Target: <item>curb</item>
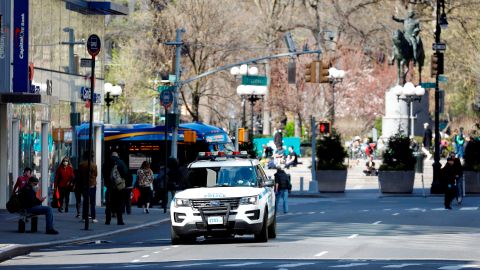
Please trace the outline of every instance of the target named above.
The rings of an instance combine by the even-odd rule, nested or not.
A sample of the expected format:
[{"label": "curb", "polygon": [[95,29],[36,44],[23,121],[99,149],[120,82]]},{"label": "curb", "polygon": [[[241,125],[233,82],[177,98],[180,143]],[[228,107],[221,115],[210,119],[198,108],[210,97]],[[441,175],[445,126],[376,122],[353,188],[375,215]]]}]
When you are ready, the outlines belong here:
[{"label": "curb", "polygon": [[120,233],[139,229],[141,228],[159,224],[170,220],[169,217],[160,220],[134,226],[107,232],[82,237],[65,240],[60,240],[49,242],[45,242],[33,244],[9,244],[6,248],[0,249],[0,263],[15,257],[27,254],[37,249],[52,246],[66,244],[81,242],[87,240],[95,238],[108,236]]}]

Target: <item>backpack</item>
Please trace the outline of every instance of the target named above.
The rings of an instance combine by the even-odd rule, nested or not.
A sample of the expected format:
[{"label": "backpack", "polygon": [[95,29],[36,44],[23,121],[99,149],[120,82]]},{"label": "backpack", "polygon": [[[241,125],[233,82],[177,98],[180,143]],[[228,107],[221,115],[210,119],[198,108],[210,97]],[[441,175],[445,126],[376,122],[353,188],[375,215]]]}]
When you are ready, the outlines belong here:
[{"label": "backpack", "polygon": [[21,207],[20,200],[18,194],[14,193],[10,198],[6,205],[7,210],[11,213],[15,213],[20,211]]},{"label": "backpack", "polygon": [[115,164],[112,169],[111,174],[111,180],[113,184],[113,187],[117,190],[122,190],[125,188],[126,184],[125,179],[123,179],[118,170],[118,168],[117,164]]},{"label": "backpack", "polygon": [[278,173],[277,178],[278,176],[279,184],[279,189],[284,190],[282,189],[286,189],[291,190],[290,177],[288,174],[284,173]]},{"label": "backpack", "polygon": [[458,145],[463,145],[464,143],[464,139],[463,134],[460,134],[456,136],[455,141]]}]

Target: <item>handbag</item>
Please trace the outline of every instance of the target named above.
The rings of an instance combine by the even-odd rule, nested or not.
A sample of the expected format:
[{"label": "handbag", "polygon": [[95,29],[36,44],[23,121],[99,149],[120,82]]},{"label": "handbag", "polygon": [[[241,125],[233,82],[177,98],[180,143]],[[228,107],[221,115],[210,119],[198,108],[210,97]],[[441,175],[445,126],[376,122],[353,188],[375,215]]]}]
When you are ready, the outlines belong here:
[{"label": "handbag", "polygon": [[60,207],[59,194],[60,196],[58,188],[55,188],[52,196],[51,207],[54,208],[58,208]]},{"label": "handbag", "polygon": [[10,198],[6,205],[7,210],[11,213],[15,213],[19,211],[20,211],[21,207],[20,200],[18,196],[18,194],[14,193]]}]

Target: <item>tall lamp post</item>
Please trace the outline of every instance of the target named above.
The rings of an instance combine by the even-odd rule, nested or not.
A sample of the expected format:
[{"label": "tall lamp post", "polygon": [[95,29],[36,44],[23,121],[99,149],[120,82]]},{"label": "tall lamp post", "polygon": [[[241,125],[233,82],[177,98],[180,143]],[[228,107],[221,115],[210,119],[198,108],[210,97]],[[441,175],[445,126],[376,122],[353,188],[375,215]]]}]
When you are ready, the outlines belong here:
[{"label": "tall lamp post", "polygon": [[107,123],[110,124],[110,108],[111,104],[115,103],[122,92],[122,87],[119,85],[113,85],[110,83],[105,83],[104,86],[105,96],[104,100],[107,107]]},{"label": "tall lamp post", "polygon": [[330,83],[332,86],[332,98],[331,117],[331,126],[333,127],[334,122],[335,118],[335,85],[338,83],[342,82],[344,77],[345,77],[345,72],[346,71],[337,69],[334,67],[329,68],[329,73]]},{"label": "tall lamp post", "polygon": [[[254,132],[254,105],[256,101],[261,99],[261,96],[266,94],[267,86],[247,85],[239,85],[237,88],[237,92],[242,98],[243,112],[242,121],[242,125],[246,127],[246,100],[250,101],[251,107],[251,129],[250,134],[253,138]],[[240,75],[252,75],[254,76],[258,74],[258,67],[249,67],[245,64],[238,67],[231,67],[230,73],[235,76]]]},{"label": "tall lamp post", "polygon": [[[436,72],[435,77],[435,108],[434,131],[435,135],[434,142],[434,152],[433,175],[433,179],[430,192],[434,194],[442,193],[443,190],[441,186],[440,179],[440,134],[439,125],[440,101],[439,78],[440,72]],[[445,29],[448,27],[448,23],[444,8],[445,5],[444,0],[437,0],[436,4],[436,14],[435,35],[435,43],[438,44],[441,42],[441,28]],[[443,53],[437,45],[434,52],[438,55]],[[444,70],[441,66],[440,70]],[[442,8],[442,13],[439,12]],[[441,64],[443,66],[443,60]]]},{"label": "tall lamp post", "polygon": [[413,138],[414,136],[414,124],[413,105],[413,101],[417,101],[420,102],[422,97],[425,93],[425,89],[420,86],[414,86],[412,82],[408,82],[403,86],[397,85],[392,89],[393,93],[397,96],[397,100],[401,100],[407,103],[409,114],[409,119],[408,123],[407,134]]}]

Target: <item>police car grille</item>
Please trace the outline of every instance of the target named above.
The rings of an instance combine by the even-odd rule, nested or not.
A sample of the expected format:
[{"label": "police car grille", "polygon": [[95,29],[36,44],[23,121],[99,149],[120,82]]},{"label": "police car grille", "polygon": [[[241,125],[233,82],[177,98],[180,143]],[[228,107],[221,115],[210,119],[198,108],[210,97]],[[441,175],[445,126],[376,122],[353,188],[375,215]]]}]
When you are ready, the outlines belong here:
[{"label": "police car grille", "polygon": [[200,209],[218,208],[222,208],[226,209],[228,205],[230,205],[230,209],[237,209],[239,204],[239,198],[230,198],[228,199],[197,199],[191,200],[192,206],[192,207],[197,209],[202,208]]}]

